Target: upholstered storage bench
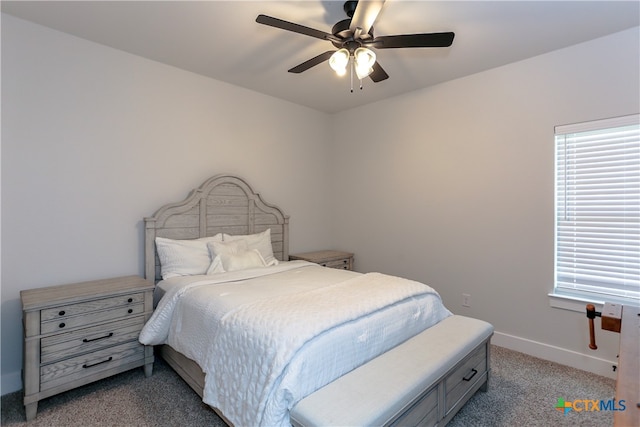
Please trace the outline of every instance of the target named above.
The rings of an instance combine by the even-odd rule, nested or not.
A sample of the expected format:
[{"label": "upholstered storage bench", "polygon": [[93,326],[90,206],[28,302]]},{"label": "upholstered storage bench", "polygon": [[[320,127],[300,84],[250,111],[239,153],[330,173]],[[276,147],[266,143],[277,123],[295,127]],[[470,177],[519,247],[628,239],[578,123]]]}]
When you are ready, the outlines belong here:
[{"label": "upholstered storage bench", "polygon": [[493,331],[492,325],[483,321],[462,316],[453,315],[364,365],[341,377],[302,400],[291,411],[291,423],[296,427],[341,425],[346,426],[418,425],[425,426],[445,425],[474,393],[481,388],[486,392],[489,376],[489,344]]}]

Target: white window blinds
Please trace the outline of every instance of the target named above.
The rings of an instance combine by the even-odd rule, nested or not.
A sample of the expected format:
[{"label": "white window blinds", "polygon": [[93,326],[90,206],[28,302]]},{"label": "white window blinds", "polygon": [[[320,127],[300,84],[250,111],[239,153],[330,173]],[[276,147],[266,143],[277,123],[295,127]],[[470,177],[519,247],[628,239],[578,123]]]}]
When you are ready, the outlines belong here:
[{"label": "white window blinds", "polygon": [[572,125],[559,126],[555,129],[556,163],[556,252],[555,292],[602,301],[612,297],[640,300],[640,115],[635,115]]}]

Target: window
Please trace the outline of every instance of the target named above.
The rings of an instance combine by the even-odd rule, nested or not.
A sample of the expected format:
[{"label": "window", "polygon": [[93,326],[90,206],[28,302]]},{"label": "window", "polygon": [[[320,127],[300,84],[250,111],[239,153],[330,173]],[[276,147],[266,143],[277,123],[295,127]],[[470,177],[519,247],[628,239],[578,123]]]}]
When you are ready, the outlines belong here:
[{"label": "window", "polygon": [[639,302],[640,296],[640,114],[604,120],[556,127],[555,132],[556,162],[555,295],[563,295],[599,302],[606,301]]}]

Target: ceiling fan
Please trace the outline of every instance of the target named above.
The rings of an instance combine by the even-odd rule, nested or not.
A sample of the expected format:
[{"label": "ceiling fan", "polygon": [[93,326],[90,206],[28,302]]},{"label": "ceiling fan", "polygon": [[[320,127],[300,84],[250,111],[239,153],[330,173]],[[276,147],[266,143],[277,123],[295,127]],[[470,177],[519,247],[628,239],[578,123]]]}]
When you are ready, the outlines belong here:
[{"label": "ceiling fan", "polygon": [[349,18],[340,21],[334,25],[330,33],[261,14],[257,17],[256,22],[300,34],[324,40],[330,41],[337,50],[329,50],[288,70],[292,73],[301,73],[323,62],[328,60],[331,67],[340,75],[345,74],[349,65],[351,72],[355,71],[360,80],[368,76],[375,82],[383,81],[389,77],[376,59],[375,53],[370,48],[383,49],[432,47],[450,47],[456,34],[452,32],[411,34],[383,36],[374,37],[373,25],[384,4],[384,0],[378,1],[345,1],[343,8]]}]

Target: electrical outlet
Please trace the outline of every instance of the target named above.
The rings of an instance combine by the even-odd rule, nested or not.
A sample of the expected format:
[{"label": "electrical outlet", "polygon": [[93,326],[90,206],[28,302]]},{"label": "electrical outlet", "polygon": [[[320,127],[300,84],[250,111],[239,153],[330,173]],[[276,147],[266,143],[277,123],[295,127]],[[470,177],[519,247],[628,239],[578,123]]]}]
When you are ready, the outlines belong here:
[{"label": "electrical outlet", "polygon": [[462,296],[462,306],[465,307],[471,307],[471,295],[469,294],[463,293]]}]

